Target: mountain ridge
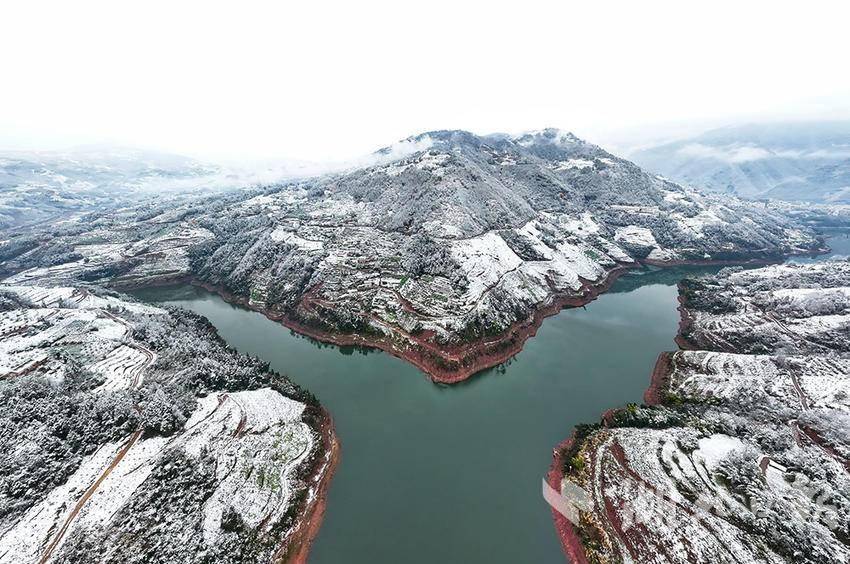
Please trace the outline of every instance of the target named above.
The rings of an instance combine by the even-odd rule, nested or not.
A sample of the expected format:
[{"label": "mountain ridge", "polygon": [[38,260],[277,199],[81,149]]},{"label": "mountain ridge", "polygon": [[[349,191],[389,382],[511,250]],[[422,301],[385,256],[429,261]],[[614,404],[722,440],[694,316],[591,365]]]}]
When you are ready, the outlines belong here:
[{"label": "mountain ridge", "polygon": [[453,382],[514,355],[546,315],[564,305],[580,305],[606,288],[612,276],[626,265],[770,261],[788,254],[814,252],[823,246],[811,230],[781,211],[729,197],[699,194],[657,176],[565,131],[549,129],[513,136],[480,136],[457,129],[422,133],[378,151],[388,157],[355,169],[257,190],[219,195],[181,204],[152,204],[59,226],[42,236],[19,235],[0,246],[1,267],[14,283],[83,279],[120,288],[190,279],[315,337],[335,342],[370,344],[412,361],[435,378]]}]

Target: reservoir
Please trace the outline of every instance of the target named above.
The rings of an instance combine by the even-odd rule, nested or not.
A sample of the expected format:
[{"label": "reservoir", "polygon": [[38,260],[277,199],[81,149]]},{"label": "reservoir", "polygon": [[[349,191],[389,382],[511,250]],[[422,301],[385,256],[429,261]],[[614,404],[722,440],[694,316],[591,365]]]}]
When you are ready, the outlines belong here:
[{"label": "reservoir", "polygon": [[[418,564],[483,562],[511,564],[565,562],[547,505],[541,497],[541,481],[551,462],[553,447],[569,436],[577,423],[597,422],[605,409],[641,401],[658,353],[673,350],[679,321],[676,283],[685,276],[714,272],[717,268],[681,267],[631,271],[619,279],[611,290],[583,308],[567,309],[548,319],[514,359],[453,386],[436,385],[416,368],[383,352],[322,344],[297,334],[255,312],[227,304],[219,296],[195,287],[152,288],[134,293],[141,300],[181,306],[207,317],[231,347],[269,362],[272,368],[314,393],[332,414],[341,444],[341,459],[330,489],[324,523],[311,551],[311,564],[365,563]],[[830,240],[837,255],[850,252],[850,241],[845,234]]]}]

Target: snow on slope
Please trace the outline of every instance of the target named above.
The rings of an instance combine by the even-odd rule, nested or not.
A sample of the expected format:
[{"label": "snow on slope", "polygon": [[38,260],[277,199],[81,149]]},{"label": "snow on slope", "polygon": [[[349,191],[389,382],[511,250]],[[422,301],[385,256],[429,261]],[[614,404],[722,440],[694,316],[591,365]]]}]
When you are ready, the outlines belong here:
[{"label": "snow on slope", "polygon": [[250,391],[211,395],[199,401],[199,407],[187,423],[183,439],[187,452],[197,455],[203,448],[215,453],[218,486],[204,505],[203,535],[206,541],[212,545],[221,533],[221,521],[224,511],[232,506],[250,528],[256,528],[263,522],[276,522],[288,508],[293,489],[293,471],[312,450],[314,440],[308,426],[300,420],[305,406],[287,398],[268,388]]},{"label": "snow on slope", "polygon": [[[850,281],[850,262],[828,262],[811,265],[774,266],[751,270],[725,269],[713,276],[681,281],[685,330],[697,326],[697,343],[709,350],[682,350],[660,355],[646,400],[660,403],[650,406],[632,405],[606,413],[604,424],[557,453],[562,462],[562,493],[578,486],[589,492],[593,507],[582,516],[576,540],[590,561],[693,562],[848,563],[850,551],[843,540],[850,520],[850,435],[846,432],[850,407],[850,342],[841,311],[847,308],[845,289]],[[572,530],[558,529],[569,538]]]},{"label": "snow on slope", "polygon": [[[673,261],[770,259],[818,246],[812,232],[776,211],[729,198],[702,195],[659,178],[568,133],[549,129],[513,137],[505,135],[478,136],[464,131],[433,131],[404,141],[413,152],[381,151],[373,163],[335,175],[171,208],[159,207],[93,218],[93,225],[72,224],[48,240],[0,265],[15,273],[9,281],[97,279],[117,286],[147,284],[193,276],[323,334],[369,333],[370,338],[407,355],[428,355],[418,362],[430,372],[483,362],[469,356],[449,358],[444,345],[474,345],[498,335],[505,339],[555,297],[572,296],[587,282],[598,283],[621,264],[647,259],[668,264]],[[488,351],[480,349],[474,355],[496,362],[495,341]]]},{"label": "snow on slope", "polygon": [[5,564],[34,563],[40,561],[42,554],[51,543],[57,530],[61,528],[72,512],[76,503],[109,466],[121,450],[123,442],[103,444],[95,453],[85,458],[79,468],[65,483],[51,491],[43,501],[29,510],[10,530],[0,532],[0,563]]},{"label": "snow on slope", "polygon": [[[224,511],[235,511],[250,530],[267,535],[263,551],[277,550],[294,524],[284,519],[295,508],[296,492],[308,492],[308,459],[320,451],[314,423],[303,417],[307,406],[283,393],[299,394],[290,383],[255,362],[223,347],[206,326],[190,316],[175,320],[179,312],[131,303],[112,296],[100,297],[80,289],[0,286],[6,295],[4,305],[10,307],[9,294],[21,300],[16,308],[0,312],[0,391],[5,399],[19,397],[21,405],[6,405],[5,422],[22,426],[0,438],[8,449],[0,461],[14,477],[0,476],[4,498],[16,505],[0,517],[0,564],[51,562],[80,550],[79,539],[99,539],[104,551],[118,551],[129,530],[151,515],[125,514],[142,498],[152,502],[182,493],[162,490],[168,483],[149,479],[155,470],[167,474],[169,465],[184,452],[194,461],[215,457],[215,463],[198,535],[189,528],[179,531],[188,557],[220,546]],[[196,401],[196,390],[208,376],[210,382],[264,382],[267,386],[240,391],[208,393]],[[143,544],[178,542],[156,527],[132,532]],[[15,491],[16,483],[34,473],[51,486],[42,490]],[[171,507],[161,507],[153,517],[174,521]],[[53,471],[45,471],[32,465],[44,465]],[[193,369],[194,360],[204,363]]]},{"label": "snow on slope", "polygon": [[477,302],[488,289],[498,283],[504,275],[518,267],[523,262],[510,248],[498,234],[492,232],[478,237],[459,241],[452,246],[451,251],[453,256],[461,266],[470,281],[465,297],[466,303],[471,304]]},{"label": "snow on slope", "polygon": [[300,420],[305,406],[268,388],[258,390],[210,395],[201,400],[181,433],[171,438],[155,437],[140,439],[135,434],[126,440],[105,445],[88,457],[66,483],[52,490],[43,501],[29,510],[12,528],[0,534],[0,563],[37,562],[48,549],[51,556],[59,553],[62,545],[78,528],[106,527],[115,514],[143,484],[166,449],[181,447],[196,457],[205,449],[215,453],[218,485],[204,507],[203,535],[208,544],[213,545],[221,533],[221,519],[224,510],[233,507],[250,527],[255,528],[263,522],[275,523],[289,507],[293,490],[294,471],[314,447],[312,430]]}]

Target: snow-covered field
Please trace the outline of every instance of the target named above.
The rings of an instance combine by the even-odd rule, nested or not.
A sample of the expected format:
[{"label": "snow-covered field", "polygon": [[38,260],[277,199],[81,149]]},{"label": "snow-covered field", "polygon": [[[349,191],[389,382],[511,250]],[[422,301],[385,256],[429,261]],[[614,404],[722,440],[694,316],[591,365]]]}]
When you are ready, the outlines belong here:
[{"label": "snow-covered field", "polygon": [[[188,248],[213,238],[211,231],[196,226],[170,222],[159,228],[148,237],[136,238],[123,236],[119,233],[107,232],[102,234],[103,238],[120,241],[113,243],[91,244],[87,243],[75,244],[70,261],[50,266],[42,266],[27,268],[3,279],[3,283],[9,285],[69,286],[81,280],[108,279],[112,282],[131,284],[143,281],[150,282],[189,274]],[[21,258],[26,259],[27,252]]]},{"label": "snow-covered field", "polygon": [[232,506],[250,528],[257,528],[262,522],[273,523],[287,510],[294,488],[294,471],[313,448],[314,440],[311,429],[300,419],[305,405],[288,399],[269,388],[251,391],[211,395],[199,401],[198,408],[187,422],[182,441],[187,452],[198,456],[203,448],[215,453],[218,485],[204,505],[203,533],[206,541],[212,545],[221,533],[221,519],[224,511]]},{"label": "snow-covered field", "polygon": [[850,291],[845,285],[850,278],[850,262],[832,261],[805,265],[783,264],[759,269],[725,273],[722,279],[703,292],[715,302],[722,299],[724,304],[719,313],[716,308],[700,306],[691,308],[692,323],[685,336],[697,343],[704,339],[725,350],[739,350],[744,353],[829,354],[845,350],[850,342]]},{"label": "snow-covered field", "polygon": [[702,351],[680,351],[672,354],[672,370],[668,376],[670,380],[669,388],[671,392],[693,401],[705,401],[716,399],[736,405],[748,405],[767,411],[778,412],[782,409],[798,410],[803,406],[826,406],[847,409],[850,405],[850,359],[827,356],[795,356],[779,357],[764,355],[750,355]]},{"label": "snow-covered field", "polygon": [[84,290],[68,287],[45,288],[34,286],[0,286],[1,290],[39,307],[0,312],[0,334],[9,336],[0,343],[0,375],[23,374],[52,361],[57,354],[69,355],[82,368],[104,377],[105,381],[98,389],[105,390],[136,387],[141,385],[145,368],[156,360],[156,354],[127,338],[131,331],[130,324],[117,315],[123,312],[134,315],[165,315],[164,309],[125,301],[110,296],[104,297],[96,296]]},{"label": "snow-covered field", "polygon": [[93,454],[85,458],[76,472],[70,477],[66,483],[52,490],[42,502],[32,508],[8,530],[2,532],[0,539],[0,562],[6,564],[29,563],[40,562],[43,555],[71,515],[78,502],[110,465],[121,450],[122,442],[104,444]]},{"label": "snow-covered field", "polygon": [[[618,544],[630,561],[659,563],[680,562],[786,562],[775,553],[762,547],[744,532],[717,514],[720,507],[725,512],[746,510],[726,492],[714,483],[712,473],[720,459],[744,445],[736,438],[723,435],[714,435],[700,439],[698,448],[692,453],[684,452],[679,445],[682,437],[690,434],[687,429],[651,430],[616,429],[595,453],[594,473],[601,486],[594,491],[593,499],[598,511],[616,516],[610,525],[619,537]],[[683,491],[698,492],[696,501],[683,496]]]}]

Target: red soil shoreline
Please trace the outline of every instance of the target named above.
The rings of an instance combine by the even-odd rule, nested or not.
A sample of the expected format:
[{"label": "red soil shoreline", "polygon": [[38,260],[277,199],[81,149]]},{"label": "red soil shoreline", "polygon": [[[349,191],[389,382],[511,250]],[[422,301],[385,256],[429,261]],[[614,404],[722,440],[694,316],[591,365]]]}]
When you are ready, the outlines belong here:
[{"label": "red soil shoreline", "polygon": [[[227,302],[256,311],[296,332],[326,343],[342,346],[361,346],[379,349],[412,364],[427,374],[434,382],[448,384],[458,383],[481,371],[503,363],[520,352],[528,339],[534,336],[546,318],[555,315],[567,307],[580,307],[588,304],[610,288],[613,283],[629,269],[639,265],[639,263],[619,265],[609,271],[604,279],[598,282],[583,281],[583,287],[577,295],[555,294],[548,299],[548,303],[539,304],[530,317],[514,324],[498,336],[480,339],[461,345],[440,346],[415,335],[401,334],[407,346],[402,349],[391,337],[370,337],[357,334],[344,334],[332,333],[304,325],[287,314],[276,312],[251,304],[247,298],[236,295],[216,285],[210,284],[191,276],[184,276],[137,284],[133,283],[117,286],[121,288],[164,286],[186,283],[203,288],[218,295]],[[441,364],[453,363],[455,367],[447,368]]]},{"label": "red soil shoreline", "polygon": [[685,335],[693,323],[693,319],[686,306],[685,301],[680,291],[677,299],[679,304],[677,308],[680,316],[677,335],[675,336],[674,341],[680,349],[687,350],[694,350],[696,349],[695,345],[688,340]]},{"label": "red soil shoreline", "polygon": [[312,503],[306,503],[296,519],[296,525],[289,533],[272,560],[287,564],[306,564],[311,546],[320,529],[326,508],[328,490],[340,458],[340,446],[335,434],[333,420],[328,412],[322,407],[322,422],[320,429],[324,452],[328,453],[326,462],[322,464],[309,478],[310,483],[318,480]]},{"label": "red soil shoreline", "polygon": [[[646,265],[665,267],[686,266],[757,265],[778,263],[782,258],[768,259],[756,258],[747,260],[683,260],[664,262],[647,259],[630,263],[621,263],[606,273],[605,278],[597,282],[582,280],[582,287],[578,294],[554,293],[544,302],[537,305],[530,317],[515,323],[499,335],[482,338],[459,345],[441,345],[428,341],[426,336],[412,335],[394,327],[392,336],[371,337],[353,333],[334,333],[305,325],[286,313],[273,311],[251,304],[248,298],[236,295],[219,286],[202,281],[191,275],[178,276],[143,282],[129,281],[117,286],[130,288],[172,285],[186,283],[200,287],[218,295],[226,301],[256,311],[298,333],[326,343],[342,346],[360,346],[379,349],[412,364],[424,372],[436,383],[451,384],[462,382],[477,373],[505,362],[520,352],[527,340],[534,336],[546,318],[555,315],[567,307],[583,307],[608,290],[618,278],[630,269]],[[305,303],[309,291],[298,305]]]},{"label": "red soil shoreline", "polygon": [[[448,384],[461,382],[479,372],[503,363],[520,352],[527,340],[535,335],[545,319],[558,313],[566,307],[581,307],[592,301],[607,290],[630,266],[618,266],[608,272],[604,280],[597,283],[585,282],[579,295],[554,294],[548,304],[539,304],[530,318],[517,322],[501,334],[490,339],[484,338],[461,345],[440,346],[412,335],[405,335],[408,347],[401,349],[390,339],[385,337],[371,338],[355,334],[334,334],[304,326],[288,317],[254,308],[291,329],[321,341],[339,345],[356,345],[377,348],[412,364],[427,374],[434,382]],[[448,360],[457,363],[460,367],[446,368],[438,363]]]},{"label": "red soil shoreline", "polygon": [[[575,525],[554,509],[552,511],[555,529],[567,560],[573,564],[584,564],[588,562],[582,543]],[[666,387],[669,382],[668,376],[672,363],[672,352],[661,352],[658,357],[650,377],[650,383],[644,394],[644,402],[649,405],[659,405],[663,403]],[[557,491],[561,491],[561,483],[564,478],[564,452],[575,445],[575,430],[569,438],[557,446],[553,455],[553,461],[547,475],[547,481],[551,487]],[[605,411],[602,415],[601,420],[606,427],[611,424],[616,407]]]},{"label": "red soil shoreline", "polygon": [[659,354],[650,377],[650,384],[644,393],[644,402],[648,405],[659,405],[663,403],[665,393],[669,383],[669,375],[671,371],[672,357],[675,353],[663,352]]},{"label": "red soil shoreline", "polygon": [[[587,564],[587,559],[580,539],[573,523],[553,507],[551,510],[557,535],[568,561],[574,564]],[[561,482],[563,478],[564,453],[570,450],[575,444],[575,430],[569,438],[562,442],[554,449],[552,462],[546,477],[547,483],[556,491],[561,492]]]}]

